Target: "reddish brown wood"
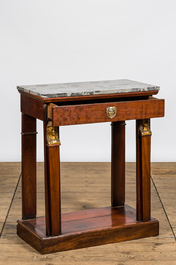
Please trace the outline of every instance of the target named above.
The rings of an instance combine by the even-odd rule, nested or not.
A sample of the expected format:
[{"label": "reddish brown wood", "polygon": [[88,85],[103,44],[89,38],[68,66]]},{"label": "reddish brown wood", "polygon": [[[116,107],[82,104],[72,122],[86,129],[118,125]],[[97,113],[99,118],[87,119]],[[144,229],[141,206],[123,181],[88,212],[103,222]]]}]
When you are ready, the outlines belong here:
[{"label": "reddish brown wood", "polygon": [[113,100],[117,98],[140,97],[138,98],[153,96],[151,95],[156,95],[158,92],[158,90],[154,90],[150,91],[146,91],[134,92],[125,93],[107,94],[89,95],[75,96],[65,97],[47,98],[42,98],[38,96],[28,93],[21,91],[18,92],[22,95],[26,95],[28,97],[36,99],[44,103],[62,102],[75,101],[81,101],[105,99],[105,100],[110,98],[114,99]]},{"label": "reddish brown wood", "polygon": [[27,115],[23,114],[22,115],[22,217],[23,219],[34,218],[36,217],[36,119]]},{"label": "reddish brown wood", "polygon": [[137,216],[136,217],[138,221],[141,221],[142,219],[142,202],[141,185],[141,146],[140,129],[140,120],[136,120],[136,197],[136,212]]},{"label": "reddish brown wood", "polygon": [[[91,209],[83,211],[76,212],[70,213],[66,213],[62,214],[61,221],[62,219],[62,235],[71,233],[75,232],[79,232],[86,230],[90,230],[100,228],[104,229],[103,228],[116,225],[120,226],[126,222],[127,223],[133,222],[134,213],[134,209],[131,208],[131,211],[127,211],[131,207],[125,206],[125,208],[123,207],[110,208],[110,207],[96,209]],[[37,227],[38,230],[40,230],[40,236],[42,236],[46,235],[45,232],[45,218],[43,217],[41,218],[37,218],[29,221],[30,225],[33,226]]]},{"label": "reddish brown wood", "polygon": [[55,252],[99,245],[145,237],[158,235],[159,229],[158,221],[152,218],[150,222],[136,222],[136,214],[134,209],[128,206],[120,207],[113,209],[109,207],[101,209],[87,210],[80,212],[79,215],[84,214],[84,217],[74,220],[75,216],[74,212],[72,221],[72,213],[67,214],[63,214],[62,228],[62,235],[54,237],[47,237],[45,234],[45,219],[42,217],[35,220],[18,221],[18,235],[37,250],[43,254]]},{"label": "reddish brown wood", "polygon": [[145,222],[151,219],[151,202],[150,179],[150,150],[151,140],[151,136],[147,136],[145,137],[141,137],[141,147],[142,151],[141,160],[141,166],[142,170],[141,174],[142,182],[142,221]]},{"label": "reddish brown wood", "polygon": [[[155,117],[162,117],[164,114],[164,100],[155,99],[155,100],[148,99],[148,100],[129,101],[121,102],[102,103],[96,104],[85,104],[77,105],[63,106],[53,107],[53,112],[52,116],[53,126],[69,125],[78,124],[92,123],[118,121],[136,119],[145,119]],[[106,108],[114,106],[117,108],[117,113],[115,117],[111,119],[107,116],[106,112]]]},{"label": "reddish brown wood", "polygon": [[[164,116],[164,100],[160,100],[148,97],[158,93],[158,91],[148,91],[146,92],[140,92],[119,94],[99,95],[57,98],[44,99],[30,94],[21,92],[21,109],[26,114],[23,118],[22,155],[22,165],[23,177],[22,181],[23,191],[23,219],[29,218],[30,220],[18,221],[18,235],[40,252],[44,254],[59,251],[79,248],[151,236],[158,235],[158,221],[150,218],[150,136],[141,137],[139,130],[139,121],[137,121],[137,168],[136,172],[137,178],[137,222],[136,219],[136,213],[132,208],[127,206],[123,207],[125,198],[125,132],[124,120],[136,119],[138,120]],[[82,213],[70,213],[61,215],[60,186],[60,176],[59,145],[46,145],[46,128],[48,119],[52,119],[53,126],[105,122],[112,122],[112,203],[113,209],[109,208],[89,210]],[[45,218],[34,218],[36,214],[36,138],[35,134],[36,128],[36,117],[44,121],[44,143],[45,165],[45,196],[46,214]],[[116,116],[111,119],[107,117],[106,108],[111,106],[115,106],[117,110]],[[44,103],[56,103],[56,105],[49,106]],[[119,207],[114,207],[118,205],[123,205]]]},{"label": "reddish brown wood", "polygon": [[47,138],[46,132],[47,122],[43,122],[44,141],[44,167],[45,183],[45,211],[46,227],[46,234],[49,235],[50,233],[50,221],[49,206],[50,204],[48,191],[49,187],[48,179],[47,168],[47,150],[46,146]]},{"label": "reddish brown wood", "polygon": [[48,183],[49,187],[48,188],[48,194],[50,203],[49,206],[49,213],[50,231],[49,235],[54,236],[58,236],[61,232],[61,210],[60,189],[60,166],[59,149],[59,145],[53,146],[49,146],[49,145],[45,148],[47,148],[47,171]]},{"label": "reddish brown wood", "polygon": [[139,127],[140,123],[139,119],[136,123],[136,168],[137,198],[137,220],[145,222],[150,220],[151,216],[151,202],[150,193],[151,195],[150,188],[150,154],[151,136],[141,136]]},{"label": "reddish brown wood", "polygon": [[33,117],[38,118],[36,119],[44,120],[45,118],[44,108],[44,104],[43,103],[39,101],[34,98],[29,97],[25,95],[21,94],[21,112]]},{"label": "reddish brown wood", "polygon": [[119,206],[124,205],[125,199],[125,121],[120,121],[122,122],[112,122],[111,125],[111,204],[114,208],[114,206]]},{"label": "reddish brown wood", "polygon": [[60,189],[60,162],[59,149],[59,145],[47,145],[46,142],[46,124],[44,124],[45,130],[44,136],[45,142],[45,190],[46,198],[45,196],[46,214],[46,234],[49,236],[56,236],[60,234],[61,232],[61,210]]}]

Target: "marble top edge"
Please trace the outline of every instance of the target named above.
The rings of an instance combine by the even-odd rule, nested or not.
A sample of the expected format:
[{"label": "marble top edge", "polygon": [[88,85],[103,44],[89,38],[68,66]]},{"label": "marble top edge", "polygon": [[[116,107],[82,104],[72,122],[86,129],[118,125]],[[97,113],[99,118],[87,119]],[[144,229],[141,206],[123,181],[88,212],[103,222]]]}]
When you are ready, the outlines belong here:
[{"label": "marble top edge", "polygon": [[126,79],[120,79],[118,80],[97,81],[85,82],[65,83],[51,84],[31,85],[19,86],[17,87],[18,91],[22,91],[28,93],[38,96],[42,98],[68,97],[81,96],[89,95],[112,94],[140,92],[148,91],[152,91],[154,90],[159,91],[160,87],[158,86],[148,84],[130,80]]}]

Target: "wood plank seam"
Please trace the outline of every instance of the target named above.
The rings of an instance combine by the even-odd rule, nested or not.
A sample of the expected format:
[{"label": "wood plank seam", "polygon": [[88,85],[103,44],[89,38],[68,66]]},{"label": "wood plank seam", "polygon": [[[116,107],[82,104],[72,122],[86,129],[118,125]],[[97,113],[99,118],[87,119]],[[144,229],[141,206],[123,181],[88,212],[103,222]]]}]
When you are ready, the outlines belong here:
[{"label": "wood plank seam", "polygon": [[154,187],[160,202],[165,215],[168,222],[171,230],[173,234],[174,238],[175,242],[176,240],[176,236],[174,232],[173,228],[171,224],[168,216],[163,203],[160,196],[154,181],[152,177],[153,176],[150,176],[152,181],[152,183]]},{"label": "wood plank seam", "polygon": [[6,224],[8,216],[9,216],[9,213],[10,211],[15,197],[17,189],[18,189],[19,183],[21,179],[21,175],[23,174],[20,173],[16,186],[11,200],[7,213],[7,214],[4,221],[0,234],[0,239],[1,237]]}]

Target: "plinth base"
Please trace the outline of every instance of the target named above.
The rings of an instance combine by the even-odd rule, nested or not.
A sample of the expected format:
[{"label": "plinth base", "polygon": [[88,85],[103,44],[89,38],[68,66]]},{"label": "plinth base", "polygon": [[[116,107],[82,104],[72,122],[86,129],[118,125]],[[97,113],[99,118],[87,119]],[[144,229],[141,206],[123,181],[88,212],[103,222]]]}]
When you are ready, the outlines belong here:
[{"label": "plinth base", "polygon": [[103,208],[86,210],[77,212],[62,214],[61,219],[62,235],[51,237],[46,236],[45,217],[38,217],[33,219],[18,221],[17,230],[17,234],[26,242],[38,251],[43,254],[51,253],[61,251],[70,250],[87,247],[94,246],[123,241],[153,236],[157,236],[159,233],[159,222],[153,218],[147,222],[136,222],[136,211],[129,206],[125,205],[125,207],[119,207],[113,208],[109,207]]}]

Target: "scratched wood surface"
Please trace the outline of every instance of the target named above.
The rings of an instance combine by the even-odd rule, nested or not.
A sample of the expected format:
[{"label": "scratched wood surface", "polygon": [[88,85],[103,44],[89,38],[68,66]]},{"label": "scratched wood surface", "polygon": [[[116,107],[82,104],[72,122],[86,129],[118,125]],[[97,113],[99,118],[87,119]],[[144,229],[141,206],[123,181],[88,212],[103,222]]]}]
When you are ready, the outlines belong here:
[{"label": "scratched wood surface", "polygon": [[17,185],[18,181],[21,171],[20,164],[18,163],[2,163],[1,161],[0,166],[0,233],[1,233],[7,214],[9,207],[13,199],[13,197],[16,185]]},{"label": "scratched wood surface", "polygon": [[[77,264],[81,265],[96,264],[113,264],[117,265],[136,264],[152,265],[157,263],[162,265],[166,264],[171,265],[176,264],[176,243],[175,239],[176,229],[176,208],[174,204],[176,181],[176,163],[152,163],[152,217],[157,218],[160,222],[160,236],[149,238],[88,248],[45,255],[41,255],[31,247],[21,240],[16,234],[16,220],[21,218],[21,184],[19,180],[20,176],[20,163],[0,163],[0,229],[1,233],[0,244],[0,264],[40,264],[44,265],[61,264]],[[109,206],[111,201],[110,190],[110,163],[61,163],[61,186],[62,194],[61,198],[62,208],[62,212],[74,211],[100,207]],[[135,207],[135,163],[126,163],[126,203]],[[37,167],[38,177],[38,187],[37,192],[38,208],[38,215],[44,215],[44,190],[43,163],[38,163]]]}]

